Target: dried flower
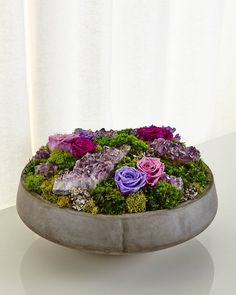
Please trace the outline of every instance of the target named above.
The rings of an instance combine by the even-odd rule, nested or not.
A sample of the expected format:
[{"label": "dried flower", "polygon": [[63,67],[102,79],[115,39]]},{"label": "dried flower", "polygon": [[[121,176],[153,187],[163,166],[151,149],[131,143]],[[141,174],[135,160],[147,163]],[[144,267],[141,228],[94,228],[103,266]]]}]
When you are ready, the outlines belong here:
[{"label": "dried flower", "polygon": [[195,199],[198,194],[198,192],[194,185],[190,185],[189,187],[184,190],[183,196],[181,200],[182,202],[184,201],[191,200]]},{"label": "dried flower", "polygon": [[71,195],[71,198],[72,208],[78,211],[81,211],[83,209],[84,205],[88,203],[91,198],[91,197],[88,191],[84,189],[77,187],[73,187],[70,191]]}]

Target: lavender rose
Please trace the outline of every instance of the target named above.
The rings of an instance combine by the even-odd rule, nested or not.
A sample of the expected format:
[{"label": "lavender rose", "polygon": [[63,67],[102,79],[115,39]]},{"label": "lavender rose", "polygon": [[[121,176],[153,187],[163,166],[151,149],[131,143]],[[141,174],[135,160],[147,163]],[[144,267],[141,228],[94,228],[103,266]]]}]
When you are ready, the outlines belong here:
[{"label": "lavender rose", "polygon": [[152,186],[156,185],[156,184],[162,175],[164,171],[165,166],[164,165],[160,160],[159,158],[147,157],[143,157],[142,159],[137,161],[137,166],[139,170],[147,174],[146,182],[150,185]]},{"label": "lavender rose", "polygon": [[81,157],[87,153],[92,151],[96,149],[97,144],[94,142],[85,138],[83,138],[77,135],[71,134],[65,134],[63,135],[55,135],[49,136],[48,147],[51,150],[58,149],[67,151],[77,158],[77,157]]},{"label": "lavender rose", "polygon": [[122,193],[126,195],[131,193],[135,193],[136,192],[146,184],[146,173],[144,173],[132,167],[124,166],[115,171],[115,182],[118,188],[121,192]]}]

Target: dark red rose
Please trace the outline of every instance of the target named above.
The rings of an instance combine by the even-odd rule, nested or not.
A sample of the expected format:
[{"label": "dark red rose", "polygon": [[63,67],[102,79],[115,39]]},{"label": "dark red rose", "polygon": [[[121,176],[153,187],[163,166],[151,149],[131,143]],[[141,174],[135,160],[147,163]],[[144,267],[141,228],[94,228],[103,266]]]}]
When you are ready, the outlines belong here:
[{"label": "dark red rose", "polygon": [[137,133],[137,137],[145,141],[149,141],[151,142],[159,138],[163,138],[167,140],[169,140],[173,139],[173,135],[167,128],[163,127],[157,127],[153,125],[149,126],[151,127],[144,127],[136,129]]}]

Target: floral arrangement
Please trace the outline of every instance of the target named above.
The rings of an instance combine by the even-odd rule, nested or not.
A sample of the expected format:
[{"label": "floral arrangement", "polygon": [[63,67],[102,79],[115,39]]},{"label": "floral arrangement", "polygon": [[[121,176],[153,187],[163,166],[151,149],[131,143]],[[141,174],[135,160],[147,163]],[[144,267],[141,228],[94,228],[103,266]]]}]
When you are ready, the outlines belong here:
[{"label": "floral arrangement", "polygon": [[113,131],[103,129],[95,131],[78,128],[71,134],[60,134],[49,136],[47,145],[40,148],[28,163],[23,172],[25,186],[27,190],[37,193],[42,198],[60,207],[67,207],[75,210],[93,214],[122,214],[174,208],[180,203],[194,199],[203,192],[211,181],[211,172],[205,163],[201,160],[199,151],[193,146],[188,147],[182,142],[179,134],[175,134],[176,129],[169,127],[159,127],[153,126]]}]

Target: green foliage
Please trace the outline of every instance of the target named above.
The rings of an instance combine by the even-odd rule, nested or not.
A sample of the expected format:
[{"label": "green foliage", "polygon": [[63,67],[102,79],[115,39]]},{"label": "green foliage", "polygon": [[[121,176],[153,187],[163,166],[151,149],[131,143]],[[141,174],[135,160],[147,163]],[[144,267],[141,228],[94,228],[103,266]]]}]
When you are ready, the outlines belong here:
[{"label": "green foliage", "polygon": [[71,154],[69,152],[60,150],[58,149],[56,149],[52,151],[50,156],[48,160],[49,161],[57,165],[60,170],[68,169],[72,169],[74,166],[77,159]]},{"label": "green foliage", "polygon": [[137,159],[135,158],[132,159],[132,158],[128,156],[124,156],[126,157],[123,157],[121,161],[115,166],[115,170],[116,170],[124,166],[134,167],[134,168],[136,167]]},{"label": "green foliage", "polygon": [[204,190],[207,185],[211,180],[211,173],[209,169],[205,163],[201,160],[199,160],[191,162],[184,164],[177,163],[166,159],[161,159],[161,160],[165,165],[165,172],[168,174],[173,175],[177,177],[181,177],[183,181],[186,188],[189,187],[193,182],[199,192]]},{"label": "green foliage", "polygon": [[95,203],[99,210],[99,213],[106,214],[121,214],[125,213],[126,205],[124,194],[123,196],[116,187],[113,179],[110,179],[110,181],[105,181],[97,185],[95,188],[90,191],[90,193]]},{"label": "green foliage", "polygon": [[87,213],[90,213],[96,215],[94,214],[98,214],[99,210],[99,209],[96,205],[93,199],[90,199],[87,204],[86,203],[83,207],[83,211]]},{"label": "green foliage", "polygon": [[35,169],[35,166],[39,165],[40,163],[44,163],[48,161],[45,159],[31,159],[27,164],[24,169],[23,172],[24,175],[30,174],[31,172],[31,174],[34,173]]},{"label": "green foliage", "polygon": [[123,145],[124,144],[130,145],[131,147],[129,154],[130,155],[138,154],[138,153],[146,151],[148,148],[148,147],[147,143],[142,140],[139,139],[133,135],[130,135],[125,133],[121,133],[113,137],[109,137],[103,136],[97,138],[96,141],[99,145],[104,146],[119,147]]},{"label": "green foliage", "polygon": [[41,194],[42,190],[41,191],[41,186],[45,179],[45,177],[41,175],[35,174],[37,175],[31,174],[27,174],[25,180],[26,189],[30,191],[35,192],[39,194]]},{"label": "green foliage", "polygon": [[139,192],[135,193],[129,194],[127,198],[126,199],[127,210],[129,213],[133,213],[144,212],[146,208],[146,202],[147,200],[145,196],[142,192]]},{"label": "green foliage", "polygon": [[172,209],[170,208],[172,208],[176,207],[180,200],[182,196],[182,191],[178,189],[174,186],[170,184],[165,182],[160,181],[154,186],[148,186],[143,189],[144,192],[147,199],[147,210]]}]

